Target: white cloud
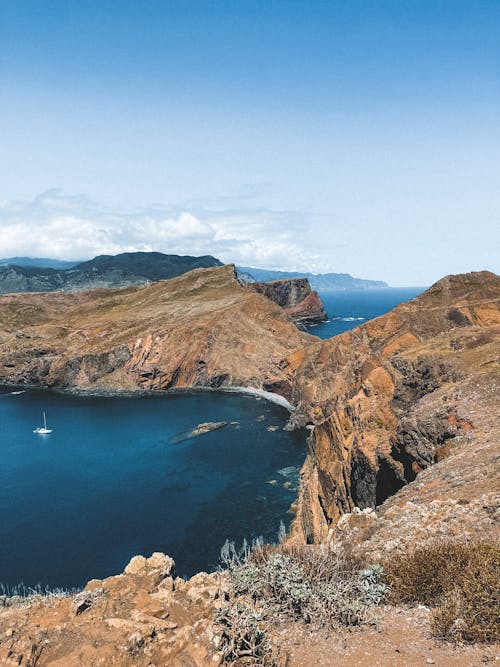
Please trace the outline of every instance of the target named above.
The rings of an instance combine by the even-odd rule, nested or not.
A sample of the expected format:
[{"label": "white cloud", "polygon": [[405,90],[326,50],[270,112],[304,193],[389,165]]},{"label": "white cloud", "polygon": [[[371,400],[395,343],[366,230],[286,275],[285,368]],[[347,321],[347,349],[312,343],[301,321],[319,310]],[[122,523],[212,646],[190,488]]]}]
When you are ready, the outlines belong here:
[{"label": "white cloud", "polygon": [[31,202],[8,201],[0,202],[0,257],[20,256],[47,257],[63,259],[86,259],[101,254],[114,254],[131,251],[157,251],[174,254],[213,255],[226,262],[269,268],[279,268],[293,270],[313,270],[319,267],[319,258],[308,245],[307,226],[301,214],[293,211],[278,211],[261,208],[223,209],[196,207],[189,210],[164,208],[157,205],[128,211],[101,205],[82,195],[67,195],[58,190],[50,190],[39,195]]}]

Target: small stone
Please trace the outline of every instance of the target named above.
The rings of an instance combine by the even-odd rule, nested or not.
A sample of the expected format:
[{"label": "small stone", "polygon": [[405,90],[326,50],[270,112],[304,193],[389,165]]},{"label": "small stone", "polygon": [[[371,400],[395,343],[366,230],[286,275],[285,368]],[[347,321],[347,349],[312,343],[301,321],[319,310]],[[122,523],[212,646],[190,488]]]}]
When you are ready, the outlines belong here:
[{"label": "small stone", "polygon": [[98,601],[100,597],[104,596],[104,590],[102,589],[85,590],[77,594],[73,599],[73,605],[75,609],[75,614],[79,615],[94,606]]},{"label": "small stone", "polygon": [[10,628],[1,633],[0,636],[0,642],[1,642],[13,636],[15,632],[16,631],[12,628]]},{"label": "small stone", "polygon": [[165,629],[172,630],[177,628],[178,626],[178,624],[174,622],[169,621],[161,626]]},{"label": "small stone", "polygon": [[427,658],[426,660],[426,664],[435,664],[435,661],[431,658]]},{"label": "small stone", "polygon": [[141,574],[145,574],[147,565],[145,556],[137,555],[139,556],[134,556],[124,570],[125,574],[134,575]]}]

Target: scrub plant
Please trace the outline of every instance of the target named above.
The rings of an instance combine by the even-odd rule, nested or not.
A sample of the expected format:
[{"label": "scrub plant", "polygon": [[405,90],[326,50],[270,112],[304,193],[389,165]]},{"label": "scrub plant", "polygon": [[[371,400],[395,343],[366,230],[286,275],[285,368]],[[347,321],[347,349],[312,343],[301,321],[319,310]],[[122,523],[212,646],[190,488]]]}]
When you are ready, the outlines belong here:
[{"label": "scrub plant", "polygon": [[248,667],[277,667],[278,665],[266,633],[260,626],[263,617],[244,604],[238,603],[231,605],[226,605],[217,611],[214,620],[220,631],[219,650],[222,656],[222,665],[236,665]]},{"label": "scrub plant", "polygon": [[386,565],[386,577],[391,586],[391,597],[394,602],[421,603],[434,608],[431,623],[433,634],[438,637],[454,641],[477,642],[500,642],[500,545],[481,542],[439,540],[404,551],[392,558]]},{"label": "scrub plant", "polygon": [[285,544],[271,546],[258,543],[256,548],[249,547],[247,542],[239,551],[229,542],[223,550],[223,561],[230,574],[235,598],[245,597],[275,620],[300,620],[305,623],[322,626],[347,625],[358,625],[368,621],[371,608],[380,604],[389,589],[382,579],[383,575],[382,568],[377,565],[367,565],[357,558],[344,552],[336,551],[327,545],[290,546]]}]

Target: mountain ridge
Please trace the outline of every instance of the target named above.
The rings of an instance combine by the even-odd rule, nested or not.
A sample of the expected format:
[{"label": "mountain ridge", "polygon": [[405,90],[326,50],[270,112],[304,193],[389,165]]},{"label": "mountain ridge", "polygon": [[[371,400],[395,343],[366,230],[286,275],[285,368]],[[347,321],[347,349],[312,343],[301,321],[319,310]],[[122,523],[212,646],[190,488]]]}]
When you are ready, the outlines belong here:
[{"label": "mountain ridge", "polygon": [[[47,258],[15,257],[0,259],[0,293],[31,291],[52,291],[64,289],[72,290],[89,289],[95,287],[123,287],[148,281],[173,278],[189,270],[214,266],[221,266],[223,262],[212,256],[169,255],[159,252],[128,252],[115,255],[99,255],[90,260],[70,261]],[[240,278],[245,282],[268,282],[276,280],[298,279],[307,278],[313,290],[342,290],[387,288],[387,283],[380,281],[359,279],[347,274],[335,273],[315,274],[308,272],[294,272],[267,270],[248,267],[236,267]]]},{"label": "mountain ridge", "polygon": [[373,289],[386,288],[390,287],[386,282],[381,281],[355,278],[349,274],[341,273],[326,273],[316,274],[308,272],[285,271],[261,269],[251,267],[237,266],[237,269],[242,278],[247,280],[252,279],[258,282],[268,282],[290,278],[307,278],[313,290],[342,290],[365,289]]},{"label": "mountain ridge", "polygon": [[[33,262],[43,263],[52,262],[54,260],[32,259],[28,265],[2,264],[8,260],[0,260],[0,293],[39,292],[83,290],[95,288],[112,288],[143,284],[147,282],[174,278],[193,269],[223,266],[221,261],[211,256],[169,255],[156,252],[133,252],[114,255],[102,255],[66,268],[56,268],[33,264]],[[27,258],[12,258],[22,260]]]}]

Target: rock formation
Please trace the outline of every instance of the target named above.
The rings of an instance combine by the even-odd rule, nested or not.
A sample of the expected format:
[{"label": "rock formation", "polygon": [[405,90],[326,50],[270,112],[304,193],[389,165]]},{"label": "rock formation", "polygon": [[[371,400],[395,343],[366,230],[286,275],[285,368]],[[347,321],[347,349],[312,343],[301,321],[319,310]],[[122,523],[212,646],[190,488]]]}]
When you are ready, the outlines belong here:
[{"label": "rock formation", "polygon": [[[291,401],[297,406],[294,421],[313,424],[308,456],[305,463],[294,531],[296,536],[311,543],[323,539],[341,516],[357,506],[361,508],[379,505],[433,464],[458,441],[480,426],[468,405],[491,405],[491,393],[498,382],[498,353],[500,338],[500,279],[494,274],[482,272],[444,278],[422,295],[384,315],[340,336],[317,343],[289,356],[282,365],[288,369]],[[481,427],[491,422],[491,413],[482,409]]]},{"label": "rock formation", "polygon": [[290,319],[296,322],[315,322],[324,321],[326,317],[323,304],[317,292],[312,290],[307,278],[291,278],[289,279],[276,280],[268,282],[255,282],[247,284],[247,288],[253,291],[263,294],[272,301],[284,308]]},{"label": "rock formation", "polygon": [[110,389],[153,390],[199,386],[204,387],[245,386],[272,391],[279,389],[286,376],[280,366],[282,359],[295,350],[308,345],[316,339],[298,330],[289,320],[283,309],[260,294],[245,289],[235,277],[234,267],[224,266],[211,269],[199,269],[171,280],[118,290],[100,290],[72,293],[0,295],[0,382],[106,391]]},{"label": "rock formation", "polygon": [[135,556],[121,574],[102,580],[93,580],[76,596],[57,598],[34,597],[28,607],[15,599],[4,600],[8,605],[0,612],[0,664],[5,665],[51,665],[55,667],[66,667],[106,665],[127,666],[174,665],[193,667],[209,664],[218,665],[216,635],[213,625],[213,613],[224,601],[225,581],[221,575],[198,574],[186,581],[175,576],[174,561],[163,554],[155,553],[150,557]]}]

